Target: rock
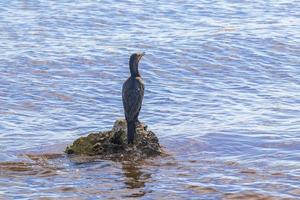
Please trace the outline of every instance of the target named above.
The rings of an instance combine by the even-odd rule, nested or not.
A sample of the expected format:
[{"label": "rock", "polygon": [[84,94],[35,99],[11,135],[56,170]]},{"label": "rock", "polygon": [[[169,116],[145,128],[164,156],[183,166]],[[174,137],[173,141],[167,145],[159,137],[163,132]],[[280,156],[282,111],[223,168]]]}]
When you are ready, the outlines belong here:
[{"label": "rock", "polygon": [[139,123],[137,126],[137,133],[135,137],[134,144],[129,146],[127,143],[127,127],[126,120],[120,119],[115,122],[112,130],[94,133],[92,133],[85,137],[81,137],[74,141],[72,145],[68,146],[65,151],[68,154],[73,154],[93,156],[98,156],[105,159],[118,159],[122,160],[127,159],[133,159],[135,160],[160,155],[164,154],[156,136],[151,130],[147,130],[147,126],[143,123]]}]

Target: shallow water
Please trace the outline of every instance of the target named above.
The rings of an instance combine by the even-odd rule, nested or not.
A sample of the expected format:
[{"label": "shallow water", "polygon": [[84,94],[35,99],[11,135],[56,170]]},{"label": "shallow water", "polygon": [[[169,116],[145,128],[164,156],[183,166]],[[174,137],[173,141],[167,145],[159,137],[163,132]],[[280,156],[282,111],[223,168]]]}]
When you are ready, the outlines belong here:
[{"label": "shallow water", "polygon": [[[0,6],[0,167],[0,199],[37,199],[41,198],[88,199],[116,199],[125,198],[164,199],[300,199],[300,106],[300,3],[296,1],[279,0],[263,1],[187,1],[98,1],[66,1],[30,0],[26,1],[1,1]],[[170,156],[137,162],[117,162],[79,157],[67,157],[62,153],[66,145],[78,137],[92,131],[109,129],[117,118],[122,118],[121,85],[128,75],[128,60],[130,53],[143,50],[147,53],[139,65],[145,83],[146,91],[140,118],[158,135],[161,143]]]}]

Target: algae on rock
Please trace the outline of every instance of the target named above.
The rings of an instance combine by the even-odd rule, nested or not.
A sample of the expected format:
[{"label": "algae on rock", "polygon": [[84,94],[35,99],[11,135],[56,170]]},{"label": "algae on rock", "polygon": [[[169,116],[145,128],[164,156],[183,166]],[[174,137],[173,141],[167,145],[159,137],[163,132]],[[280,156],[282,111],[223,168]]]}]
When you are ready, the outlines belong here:
[{"label": "algae on rock", "polygon": [[101,158],[122,159],[138,159],[145,158],[162,154],[162,150],[159,144],[158,138],[156,136],[152,131],[148,130],[146,125],[142,123],[139,123],[136,130],[137,134],[135,135],[134,144],[129,146],[127,143],[127,127],[126,120],[120,119],[115,122],[112,130],[94,133],[92,133],[85,137],[81,137],[73,142],[74,143],[66,148],[66,153],[70,154],[74,154],[94,156],[100,156]]}]

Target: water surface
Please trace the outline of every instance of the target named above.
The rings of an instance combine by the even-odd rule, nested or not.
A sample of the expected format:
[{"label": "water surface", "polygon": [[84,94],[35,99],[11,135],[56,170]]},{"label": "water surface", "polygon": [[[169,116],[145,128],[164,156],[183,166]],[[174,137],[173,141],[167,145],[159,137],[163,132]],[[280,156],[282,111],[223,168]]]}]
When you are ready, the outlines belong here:
[{"label": "water surface", "polygon": [[[66,199],[118,199],[122,198],[167,199],[300,199],[300,16],[300,1],[275,0],[265,1],[235,1],[231,0],[209,1],[151,1],[122,0],[118,1],[69,1],[29,0],[25,1],[1,1],[0,7],[0,199],[37,199],[41,198]],[[92,131],[109,129],[116,118],[122,118],[121,86],[128,76],[128,59],[130,54],[137,51],[145,51],[146,55],[140,63],[140,70],[145,83],[146,91],[140,118],[158,135],[161,143],[171,156],[136,162],[117,162],[79,157],[66,157],[63,153],[64,148],[76,138]]]}]

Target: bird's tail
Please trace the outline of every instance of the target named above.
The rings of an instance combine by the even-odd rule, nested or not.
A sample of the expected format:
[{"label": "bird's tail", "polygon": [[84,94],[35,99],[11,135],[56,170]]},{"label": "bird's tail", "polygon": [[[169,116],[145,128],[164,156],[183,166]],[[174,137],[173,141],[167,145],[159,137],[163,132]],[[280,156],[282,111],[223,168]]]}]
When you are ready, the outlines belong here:
[{"label": "bird's tail", "polygon": [[127,134],[128,144],[133,144],[135,133],[136,135],[136,129],[135,122],[133,121],[129,122],[127,122]]}]

